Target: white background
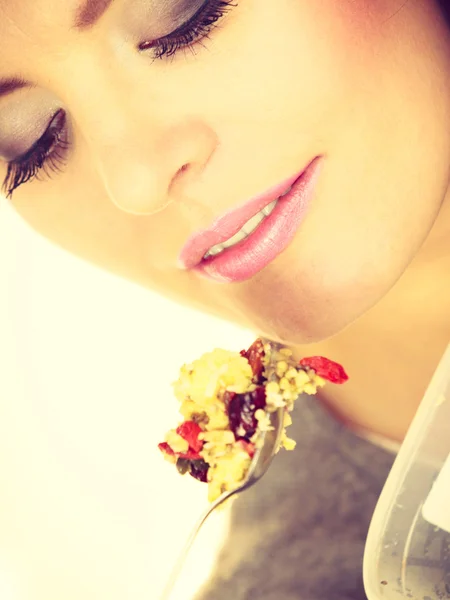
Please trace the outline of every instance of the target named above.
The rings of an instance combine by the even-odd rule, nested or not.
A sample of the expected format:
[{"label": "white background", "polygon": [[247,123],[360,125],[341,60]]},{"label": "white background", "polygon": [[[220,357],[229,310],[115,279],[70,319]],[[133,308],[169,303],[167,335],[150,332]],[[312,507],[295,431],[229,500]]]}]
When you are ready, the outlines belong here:
[{"label": "white background", "polygon": [[[30,231],[6,204],[0,205],[0,600],[100,600],[157,599],[177,552],[206,501],[206,488],[190,478],[182,478],[162,459],[156,446],[166,431],[178,422],[177,404],[171,394],[171,382],[176,379],[179,367],[216,346],[239,350],[252,342],[252,334],[224,323],[178,307],[161,298],[77,260]],[[214,517],[196,546],[174,599],[187,600],[207,574],[227,527],[227,513]]]}]

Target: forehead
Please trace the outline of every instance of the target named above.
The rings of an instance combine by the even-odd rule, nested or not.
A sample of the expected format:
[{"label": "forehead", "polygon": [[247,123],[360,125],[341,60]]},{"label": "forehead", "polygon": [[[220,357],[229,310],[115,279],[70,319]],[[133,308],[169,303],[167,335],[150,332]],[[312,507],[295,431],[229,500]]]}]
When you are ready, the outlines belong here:
[{"label": "forehead", "polygon": [[79,4],[79,0],[0,0],[0,27],[11,34],[18,31],[28,32],[37,26],[44,27],[46,26],[68,24],[70,19],[70,14],[74,11],[77,4]]},{"label": "forehead", "polygon": [[5,75],[5,71],[16,70],[27,71],[45,60],[48,55],[59,55],[68,53],[71,39],[77,30],[86,28],[101,17],[113,0],[0,0],[0,55],[4,60],[0,59],[0,75]]},{"label": "forehead", "polygon": [[0,22],[11,31],[21,32],[25,35],[29,35],[36,30],[57,26],[61,28],[68,27],[80,29],[86,28],[96,22],[113,2],[112,0],[0,0]]},{"label": "forehead", "polygon": [[0,0],[0,77],[13,76],[23,73],[27,76],[34,71],[37,62],[44,57],[63,30],[67,36],[70,19],[70,11],[73,10],[74,0]]}]

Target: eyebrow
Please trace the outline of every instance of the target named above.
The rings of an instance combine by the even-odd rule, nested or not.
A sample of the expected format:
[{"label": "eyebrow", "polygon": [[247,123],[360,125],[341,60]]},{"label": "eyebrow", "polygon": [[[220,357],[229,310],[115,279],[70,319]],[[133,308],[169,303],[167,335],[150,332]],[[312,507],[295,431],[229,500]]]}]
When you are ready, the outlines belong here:
[{"label": "eyebrow", "polygon": [[75,28],[81,30],[85,30],[92,27],[98,21],[111,5],[114,0],[86,0],[83,5],[77,11],[75,17]]},{"label": "eyebrow", "polygon": [[13,92],[24,88],[31,87],[31,84],[21,78],[17,77],[11,77],[13,78],[8,78],[0,80],[0,97],[5,96]]}]

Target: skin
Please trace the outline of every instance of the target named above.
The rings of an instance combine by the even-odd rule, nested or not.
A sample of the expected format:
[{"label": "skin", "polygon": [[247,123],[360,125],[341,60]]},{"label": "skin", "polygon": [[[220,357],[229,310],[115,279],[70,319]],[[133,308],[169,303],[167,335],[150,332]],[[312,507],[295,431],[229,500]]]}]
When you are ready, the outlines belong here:
[{"label": "skin", "polygon": [[[71,146],[63,172],[18,188],[12,201],[17,211],[38,231],[72,253],[174,299],[235,322],[294,347],[299,354],[323,353],[345,364],[352,382],[324,393],[322,400],[348,425],[401,440],[450,334],[450,214],[448,189],[450,170],[450,35],[438,4],[431,0],[276,0],[243,0],[224,17],[209,39],[170,60],[154,61],[135,47],[161,29],[162,16],[148,10],[148,2],[117,0],[94,28],[79,33],[71,27],[70,3],[53,0],[0,0],[1,76],[22,76],[36,86],[0,99],[0,132],[15,123],[16,130],[0,134],[0,155],[11,154],[11,140],[26,131],[31,143],[41,135],[56,107],[67,110]],[[237,284],[217,284],[178,268],[177,257],[187,239],[233,207],[302,170],[315,156],[323,156],[322,170],[308,215],[288,249],[253,279]],[[6,163],[0,163],[0,175],[6,172]]]}]

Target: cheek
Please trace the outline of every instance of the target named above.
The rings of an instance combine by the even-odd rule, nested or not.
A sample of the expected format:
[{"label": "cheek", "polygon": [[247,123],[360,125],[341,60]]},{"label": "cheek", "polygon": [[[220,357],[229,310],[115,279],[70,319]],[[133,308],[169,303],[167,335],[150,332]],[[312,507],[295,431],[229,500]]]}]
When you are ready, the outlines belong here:
[{"label": "cheek", "polygon": [[346,0],[339,2],[332,0],[322,0],[316,4],[322,4],[322,10],[327,12],[330,16],[336,28],[339,29],[342,40],[349,48],[362,47],[372,44],[380,34],[383,22],[389,18],[389,5],[393,5],[398,1],[399,4],[405,0],[374,0],[368,2],[367,0]]},{"label": "cheek", "polygon": [[13,205],[15,210],[27,223],[34,230],[59,247],[82,259],[111,271],[120,271],[125,264],[131,271],[139,266],[137,262],[138,254],[136,240],[136,228],[133,223],[133,217],[119,212],[99,188],[95,179],[87,177],[85,171],[82,186],[79,178],[71,178],[71,171],[53,182],[42,184],[38,182],[25,187],[16,194]]},{"label": "cheek", "polygon": [[297,138],[313,132],[315,138],[329,136],[343,112],[347,113],[356,82],[370,70],[375,59],[374,47],[380,34],[380,24],[383,18],[380,2],[374,1],[369,12],[366,1],[307,0],[249,0],[236,10],[235,24],[230,25],[230,39],[224,38],[227,50],[214,66],[215,73],[210,73],[216,87],[214,106],[218,107],[222,121],[225,114],[230,114],[230,124],[237,114],[247,131],[251,131],[254,124],[259,130],[262,122],[267,130],[275,123],[278,133],[290,135],[295,129]]}]

